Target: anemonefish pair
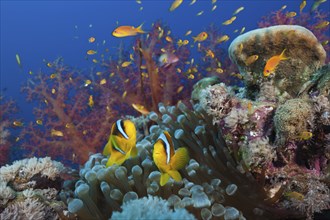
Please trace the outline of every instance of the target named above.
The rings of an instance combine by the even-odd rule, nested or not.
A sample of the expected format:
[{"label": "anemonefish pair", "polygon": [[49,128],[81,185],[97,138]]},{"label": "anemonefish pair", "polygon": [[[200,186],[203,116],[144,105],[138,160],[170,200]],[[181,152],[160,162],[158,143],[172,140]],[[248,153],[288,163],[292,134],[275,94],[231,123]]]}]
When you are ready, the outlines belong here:
[{"label": "anemonefish pair", "polygon": [[160,185],[163,186],[169,181],[170,177],[177,181],[181,181],[182,178],[178,170],[185,167],[189,160],[188,150],[184,147],[178,148],[175,152],[173,142],[169,133],[165,131],[159,137],[154,145],[153,155],[153,159],[156,165],[161,173],[160,181]]},{"label": "anemonefish pair", "polygon": [[[167,132],[163,132],[156,141],[154,145],[153,155],[153,159],[156,165],[161,173],[160,181],[160,185],[163,186],[169,181],[170,177],[177,181],[181,181],[182,178],[178,170],[185,167],[189,160],[188,150],[182,147],[174,151],[174,147],[173,142],[169,133]],[[111,132],[108,143],[106,145],[103,151],[103,155],[107,156],[110,155],[108,162],[106,164],[107,167],[115,164],[120,165],[125,162],[128,158],[137,156],[136,139],[136,129],[134,123],[129,120],[118,119],[112,126]]]},{"label": "anemonefish pair", "polygon": [[126,160],[131,157],[137,156],[136,139],[136,129],[134,123],[129,120],[118,119],[112,126],[111,132],[108,141],[103,150],[103,155],[107,156],[110,155],[109,159],[106,166],[111,166],[114,164],[121,165]]}]

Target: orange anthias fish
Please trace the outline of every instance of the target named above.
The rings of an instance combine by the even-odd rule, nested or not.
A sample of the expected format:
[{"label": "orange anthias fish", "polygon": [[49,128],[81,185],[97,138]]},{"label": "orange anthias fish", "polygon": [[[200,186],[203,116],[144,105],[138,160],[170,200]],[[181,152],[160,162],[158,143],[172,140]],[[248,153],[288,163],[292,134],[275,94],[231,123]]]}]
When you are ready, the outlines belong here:
[{"label": "orange anthias fish", "polygon": [[280,55],[277,55],[273,56],[267,60],[266,64],[264,68],[263,74],[265,77],[269,76],[269,75],[274,73],[279,63],[283,60],[287,60],[289,58],[285,56],[284,53],[286,49],[284,49]]},{"label": "orange anthias fish", "polygon": [[134,36],[140,33],[144,33],[146,32],[142,30],[142,25],[144,24],[141,24],[141,25],[137,27],[131,26],[120,26],[115,29],[112,33],[113,36],[118,38],[121,37]]},{"label": "orange anthias fish", "polygon": [[160,185],[163,186],[169,181],[170,177],[177,181],[181,181],[182,178],[178,170],[185,167],[189,160],[188,150],[185,148],[179,148],[175,152],[171,137],[169,133],[165,131],[159,137],[154,145],[153,155],[153,159],[156,165],[161,173],[160,181]]},{"label": "orange anthias fish", "polygon": [[208,35],[206,32],[202,32],[200,33],[195,37],[193,37],[195,43],[197,40],[197,42],[201,42],[207,39]]},{"label": "orange anthias fish", "polygon": [[118,119],[112,126],[112,127],[108,142],[104,148],[103,155],[107,156],[110,155],[110,157],[106,165],[106,167],[112,166],[114,164],[120,165],[125,162],[128,158],[137,156],[136,139],[136,130],[135,126],[133,122],[129,120],[124,120]]}]

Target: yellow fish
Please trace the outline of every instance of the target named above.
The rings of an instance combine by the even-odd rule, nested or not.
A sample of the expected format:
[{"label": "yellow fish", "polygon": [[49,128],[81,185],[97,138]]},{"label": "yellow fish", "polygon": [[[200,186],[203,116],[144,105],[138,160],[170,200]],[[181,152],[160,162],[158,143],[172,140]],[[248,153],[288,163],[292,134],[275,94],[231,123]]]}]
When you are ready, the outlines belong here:
[{"label": "yellow fish", "polygon": [[19,121],[15,121],[14,120],[13,125],[19,127],[23,126],[23,123]]},{"label": "yellow fish", "polygon": [[208,35],[206,32],[202,32],[200,33],[195,37],[193,37],[195,43],[196,42],[201,42],[207,39]]},{"label": "yellow fish", "polygon": [[146,33],[142,29],[143,24],[141,24],[141,25],[137,27],[131,26],[120,26],[115,29],[112,33],[113,36],[118,38],[121,37],[134,36],[140,33]]},{"label": "yellow fish", "polygon": [[207,50],[206,52],[206,56],[208,56],[212,58],[216,57],[215,56],[213,52],[211,51],[213,50]]},{"label": "yellow fish", "polygon": [[306,5],[306,0],[303,0],[300,5],[300,14],[305,7]]},{"label": "yellow fish", "polygon": [[93,95],[90,95],[88,101],[88,105],[92,108],[94,105]]},{"label": "yellow fish", "polygon": [[291,18],[296,16],[298,14],[295,12],[288,12],[287,14],[286,12],[286,17]]},{"label": "yellow fish", "polygon": [[90,44],[91,43],[95,42],[95,38],[94,37],[90,37],[88,40]]},{"label": "yellow fish", "polygon": [[170,134],[165,130],[159,137],[154,145],[153,155],[153,159],[156,165],[161,173],[160,181],[160,185],[163,186],[168,182],[170,177],[177,181],[181,181],[182,178],[178,170],[185,167],[189,160],[188,150],[185,148],[178,148],[177,151],[174,151],[174,146]]},{"label": "yellow fish", "polygon": [[183,0],[174,0],[170,8],[169,7],[169,11],[173,11],[177,8],[182,4]]},{"label": "yellow fish", "polygon": [[226,25],[232,24],[232,22],[236,20],[236,16],[234,16],[228,20],[227,20],[221,24]]},{"label": "yellow fish", "polygon": [[242,7],[244,6],[240,7],[234,11],[233,15],[235,15],[242,11],[243,9],[244,11],[244,7]]},{"label": "yellow fish", "polygon": [[173,42],[172,38],[170,36],[166,36],[165,40],[169,42]]},{"label": "yellow fish", "polygon": [[255,62],[257,59],[258,61],[259,56],[257,55],[253,55],[249,56],[245,61],[245,64],[248,66]]},{"label": "yellow fish", "polygon": [[330,22],[328,21],[325,21],[321,22],[317,25],[315,27],[316,29],[320,29],[324,28],[328,26]]},{"label": "yellow fish", "polygon": [[139,104],[134,104],[133,102],[132,106],[135,110],[139,112],[143,115],[148,115],[150,113],[144,106]]},{"label": "yellow fish", "polygon": [[93,55],[97,53],[97,51],[93,50],[88,50],[87,53],[89,55]]},{"label": "yellow fish", "polygon": [[191,34],[192,32],[193,31],[189,30],[185,33],[185,36],[187,36]]},{"label": "yellow fish", "polygon": [[302,140],[308,140],[312,138],[313,134],[313,133],[308,131],[304,131],[299,135],[299,139]]},{"label": "yellow fish", "polygon": [[218,39],[217,38],[217,43],[225,42],[229,40],[230,39],[228,35],[223,35],[223,36]]},{"label": "yellow fish", "polygon": [[51,130],[51,136],[56,136],[60,137],[64,136],[63,132],[58,130],[52,129]]},{"label": "yellow fish", "polygon": [[16,60],[19,67],[22,68],[22,66],[19,54],[16,54]]},{"label": "yellow fish", "polygon": [[126,61],[122,63],[121,66],[122,67],[124,68],[125,67],[129,66],[131,63],[131,61]]},{"label": "yellow fish", "polygon": [[132,121],[119,119],[112,126],[112,127],[108,142],[105,146],[102,154],[106,156],[110,155],[109,159],[106,165],[108,167],[114,164],[120,165],[125,162],[128,158],[137,156],[136,139],[136,129],[134,124]]},{"label": "yellow fish", "polygon": [[264,68],[263,74],[265,77],[269,76],[269,75],[274,73],[279,63],[283,60],[287,60],[288,59],[284,54],[284,53],[286,49],[284,49],[280,55],[277,55],[273,56],[267,60],[266,64]]},{"label": "yellow fish", "polygon": [[36,122],[38,125],[42,125],[43,123],[41,119],[37,119]]},{"label": "yellow fish", "polygon": [[284,196],[288,198],[295,199],[301,201],[304,199],[304,195],[298,192],[294,191],[290,192],[288,192],[284,193]]}]

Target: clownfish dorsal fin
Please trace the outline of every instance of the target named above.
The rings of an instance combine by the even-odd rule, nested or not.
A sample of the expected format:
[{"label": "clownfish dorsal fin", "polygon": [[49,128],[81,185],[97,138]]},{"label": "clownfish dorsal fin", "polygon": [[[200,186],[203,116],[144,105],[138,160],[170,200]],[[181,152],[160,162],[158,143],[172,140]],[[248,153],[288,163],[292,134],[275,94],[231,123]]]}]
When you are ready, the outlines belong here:
[{"label": "clownfish dorsal fin", "polygon": [[128,140],[129,138],[128,136],[124,130],[123,125],[123,120],[119,119],[121,120],[117,120],[116,125],[118,130],[123,137]]}]

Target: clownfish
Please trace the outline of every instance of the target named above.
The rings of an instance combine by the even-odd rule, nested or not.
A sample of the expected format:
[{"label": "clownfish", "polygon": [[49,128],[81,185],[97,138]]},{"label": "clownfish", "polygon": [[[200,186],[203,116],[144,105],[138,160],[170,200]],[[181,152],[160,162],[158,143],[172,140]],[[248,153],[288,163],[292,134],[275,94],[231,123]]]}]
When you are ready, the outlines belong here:
[{"label": "clownfish", "polygon": [[120,165],[125,162],[126,159],[137,156],[136,139],[136,129],[134,123],[129,120],[124,120],[118,119],[112,126],[112,127],[108,142],[105,146],[102,154],[106,156],[110,155],[108,162],[107,161],[106,167],[112,166],[114,164]]},{"label": "clownfish", "polygon": [[168,182],[170,177],[177,181],[181,181],[182,178],[178,170],[184,168],[189,161],[189,157],[187,149],[183,147],[179,148],[175,151],[171,137],[169,133],[165,131],[159,137],[154,145],[153,155],[153,159],[156,165],[161,173],[160,181],[160,185],[163,186]]}]

